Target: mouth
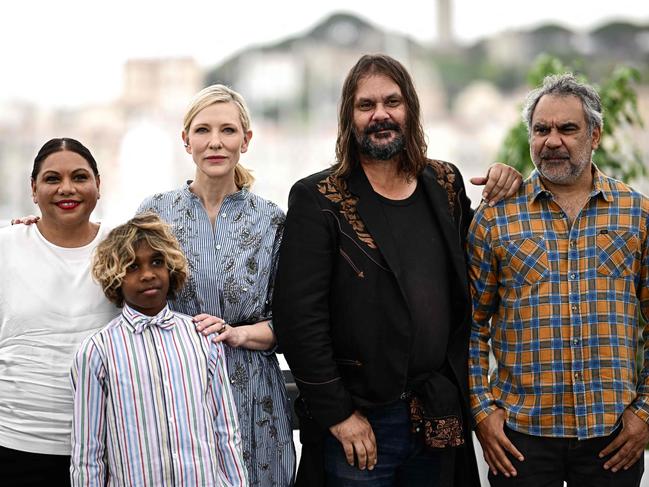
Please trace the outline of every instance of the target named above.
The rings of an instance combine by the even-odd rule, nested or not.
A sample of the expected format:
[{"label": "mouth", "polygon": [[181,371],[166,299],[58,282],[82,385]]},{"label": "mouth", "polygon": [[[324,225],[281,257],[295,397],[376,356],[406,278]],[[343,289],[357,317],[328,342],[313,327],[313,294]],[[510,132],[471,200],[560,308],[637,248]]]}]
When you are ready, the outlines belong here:
[{"label": "mouth", "polygon": [[225,160],[227,158],[224,156],[209,156],[205,157],[205,159],[210,162],[221,162]]},{"label": "mouth", "polygon": [[153,296],[157,295],[160,291],[160,288],[158,287],[150,287],[140,291],[141,293],[142,294],[146,296]]},{"label": "mouth", "polygon": [[54,202],[56,206],[63,210],[72,210],[79,206],[82,202],[71,200],[62,200],[60,201]]},{"label": "mouth", "polygon": [[396,137],[401,130],[398,124],[389,121],[383,122],[378,122],[366,127],[365,131],[364,131],[366,135],[376,140],[381,140],[390,139]]}]

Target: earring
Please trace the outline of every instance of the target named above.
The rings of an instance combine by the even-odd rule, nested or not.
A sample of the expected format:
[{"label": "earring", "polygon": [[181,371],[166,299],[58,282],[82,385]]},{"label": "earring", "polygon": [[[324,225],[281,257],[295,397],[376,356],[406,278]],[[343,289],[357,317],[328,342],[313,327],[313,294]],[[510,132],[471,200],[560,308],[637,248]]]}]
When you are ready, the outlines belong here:
[{"label": "earring", "polygon": [[184,145],[185,148],[188,148],[189,147],[189,143],[187,142],[185,142]]}]

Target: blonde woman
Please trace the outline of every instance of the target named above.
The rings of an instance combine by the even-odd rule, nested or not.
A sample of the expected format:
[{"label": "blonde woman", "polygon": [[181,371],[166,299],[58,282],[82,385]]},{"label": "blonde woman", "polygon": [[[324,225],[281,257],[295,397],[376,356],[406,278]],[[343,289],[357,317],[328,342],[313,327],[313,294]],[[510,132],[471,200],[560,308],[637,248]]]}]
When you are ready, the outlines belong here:
[{"label": "blonde woman", "polygon": [[[228,372],[238,412],[242,433],[243,452],[251,486],[290,486],[293,482],[295,459],[289,408],[283,378],[274,350],[275,341],[270,312],[270,299],[285,215],[275,204],[250,192],[254,177],[239,163],[240,156],[247,151],[252,137],[248,109],[240,94],[222,85],[211,85],[197,94],[185,115],[182,140],[196,167],[195,178],[180,189],[151,196],[141,204],[138,212],[152,210],[170,224],[188,259],[190,274],[188,283],[176,298],[169,301],[172,309],[198,318],[197,329],[203,333],[218,332],[217,340],[225,343]],[[206,314],[220,317],[216,321]]]}]

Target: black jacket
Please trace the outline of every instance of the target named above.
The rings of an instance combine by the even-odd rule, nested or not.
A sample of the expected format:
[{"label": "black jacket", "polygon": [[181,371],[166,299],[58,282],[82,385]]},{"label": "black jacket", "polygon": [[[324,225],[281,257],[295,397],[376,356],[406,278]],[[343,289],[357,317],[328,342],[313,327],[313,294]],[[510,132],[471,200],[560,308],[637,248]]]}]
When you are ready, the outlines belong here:
[{"label": "black jacket", "polygon": [[[298,181],[291,189],[273,301],[273,322],[279,345],[292,371],[301,395],[296,408],[299,417],[304,460],[310,459],[309,444],[320,442],[327,428],[348,418],[355,409],[381,405],[396,401],[405,390],[411,336],[410,315],[401,285],[404,269],[400,269],[397,249],[380,207],[380,203],[362,169],[358,168],[340,185],[327,170]],[[461,391],[466,445],[459,454],[457,486],[479,485],[471,438],[468,399],[467,353],[470,328],[470,302],[464,253],[465,236],[472,214],[461,176],[452,164],[431,160],[419,179],[442,232],[447,254],[439,257],[450,259],[448,283],[451,287],[452,321],[447,350],[447,361],[453,373],[451,379]]]}]

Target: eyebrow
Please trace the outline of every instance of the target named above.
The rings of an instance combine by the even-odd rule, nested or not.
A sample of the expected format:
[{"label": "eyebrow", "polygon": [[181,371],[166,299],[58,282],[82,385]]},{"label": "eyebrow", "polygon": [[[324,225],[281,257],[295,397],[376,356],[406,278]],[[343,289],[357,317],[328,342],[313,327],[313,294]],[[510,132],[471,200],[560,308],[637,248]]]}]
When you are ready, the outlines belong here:
[{"label": "eyebrow", "polygon": [[[379,96],[379,99],[386,100],[397,98],[399,99],[403,99],[403,96],[397,92],[393,92],[381,98]],[[355,103],[360,103],[368,101],[369,102],[373,102],[378,98],[374,97],[360,97],[356,99]]]}]

